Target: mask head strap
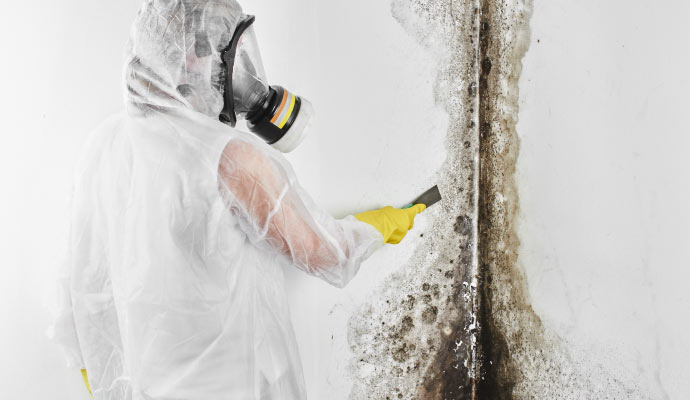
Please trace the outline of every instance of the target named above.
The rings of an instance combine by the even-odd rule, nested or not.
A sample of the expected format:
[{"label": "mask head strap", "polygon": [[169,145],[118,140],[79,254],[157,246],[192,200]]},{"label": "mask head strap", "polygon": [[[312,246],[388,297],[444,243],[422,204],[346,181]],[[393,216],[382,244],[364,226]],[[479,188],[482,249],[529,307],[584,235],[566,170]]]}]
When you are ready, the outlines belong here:
[{"label": "mask head strap", "polygon": [[239,22],[227,48],[223,52],[221,56],[224,65],[225,71],[224,106],[219,116],[220,121],[233,127],[236,125],[237,119],[234,109],[234,102],[232,80],[235,59],[238,44],[241,36],[255,21],[255,16],[248,15]]}]

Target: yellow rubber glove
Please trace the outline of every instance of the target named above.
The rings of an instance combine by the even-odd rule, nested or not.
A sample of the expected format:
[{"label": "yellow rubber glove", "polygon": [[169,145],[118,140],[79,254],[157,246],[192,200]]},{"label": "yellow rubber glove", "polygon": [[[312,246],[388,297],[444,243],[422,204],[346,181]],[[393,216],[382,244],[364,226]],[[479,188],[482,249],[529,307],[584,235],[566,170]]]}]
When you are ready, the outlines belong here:
[{"label": "yellow rubber glove", "polygon": [[86,369],[81,369],[81,373],[85,384],[88,391],[92,398],[93,398],[89,383]]},{"label": "yellow rubber glove", "polygon": [[409,230],[413,228],[415,216],[425,210],[426,206],[423,204],[418,204],[406,209],[399,209],[388,206],[378,210],[369,211],[355,215],[358,220],[365,222],[371,225],[379,231],[383,235],[384,243],[397,244],[403,239]]}]

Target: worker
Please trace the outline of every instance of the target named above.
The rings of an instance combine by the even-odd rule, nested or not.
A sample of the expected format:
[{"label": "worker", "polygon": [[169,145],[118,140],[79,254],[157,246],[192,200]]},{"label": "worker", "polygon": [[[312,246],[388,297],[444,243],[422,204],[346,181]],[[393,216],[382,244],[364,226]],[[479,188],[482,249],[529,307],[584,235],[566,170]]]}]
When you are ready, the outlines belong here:
[{"label": "worker", "polygon": [[[146,0],[136,18],[127,47],[125,67],[125,111],[108,119],[92,133],[76,169],[68,256],[62,279],[64,310],[55,324],[55,338],[62,344],[73,367],[81,369],[94,399],[206,399],[305,399],[305,386],[296,342],[289,316],[283,278],[284,267],[292,265],[341,289],[354,277],[362,262],[385,243],[400,243],[425,205],[419,204],[405,210],[389,207],[336,220],[316,205],[298,183],[295,174],[281,152],[295,148],[303,139],[313,113],[310,102],[282,87],[267,85],[253,29],[254,18],[245,14],[235,0]],[[238,119],[245,120],[249,133],[233,128]]]}]

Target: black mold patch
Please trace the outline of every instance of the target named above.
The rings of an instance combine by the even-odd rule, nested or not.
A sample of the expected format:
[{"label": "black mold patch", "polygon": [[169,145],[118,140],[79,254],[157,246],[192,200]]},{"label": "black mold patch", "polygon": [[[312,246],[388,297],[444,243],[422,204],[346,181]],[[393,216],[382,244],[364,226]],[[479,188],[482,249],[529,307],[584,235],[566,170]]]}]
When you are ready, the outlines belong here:
[{"label": "black mold patch", "polygon": [[[517,102],[517,97],[506,96],[501,90],[505,84],[517,86],[517,76],[510,76],[514,71],[515,64],[521,62],[522,53],[515,54],[516,43],[505,43],[506,32],[520,28],[504,18],[503,9],[504,5],[498,2],[482,1],[482,18],[479,48],[482,60],[480,77],[479,134],[479,235],[478,256],[480,265],[479,294],[479,351],[481,355],[477,364],[481,372],[477,385],[477,399],[514,399],[514,387],[522,379],[520,368],[512,354],[512,347],[521,345],[521,341],[507,336],[504,313],[509,309],[530,316],[513,322],[521,324],[528,321],[532,326],[524,326],[525,339],[539,341],[539,335],[533,335],[534,331],[541,332],[541,323],[525,300],[526,285],[517,264],[517,258],[519,243],[514,225],[519,203],[514,176],[518,150],[518,142],[515,126],[516,119],[510,120],[511,115],[505,116],[506,102]],[[517,112],[516,105],[509,104],[508,110]]]},{"label": "black mold patch", "polygon": [[518,258],[520,242],[515,228],[519,209],[519,201],[515,176],[519,145],[516,129],[518,113],[518,81],[521,73],[522,59],[529,43],[528,21],[531,13],[531,0],[509,0],[493,1],[485,0],[480,2],[482,17],[479,46],[479,57],[482,61],[479,76],[479,141],[478,258],[479,262],[478,307],[479,331],[477,352],[480,356],[473,358],[478,369],[476,399],[651,398],[629,382],[620,382],[611,371],[606,371],[568,352],[568,345],[547,329],[530,305],[526,280]]},{"label": "black mold patch", "polygon": [[525,278],[518,262],[519,244],[515,224],[519,209],[515,173],[519,143],[516,131],[518,104],[518,81],[521,71],[521,60],[529,44],[527,24],[532,0],[391,0],[393,15],[408,33],[436,55],[439,68],[434,87],[434,96],[449,114],[449,125],[446,138],[447,158],[437,180],[445,198],[437,208],[427,211],[434,218],[408,265],[402,267],[350,318],[348,340],[354,356],[350,368],[355,383],[350,399],[473,399],[646,398],[608,378],[605,386],[592,387],[586,373],[605,375],[588,364],[585,373],[579,372],[559,340],[548,333],[529,303]]},{"label": "black mold patch", "polygon": [[412,317],[408,316],[404,316],[402,320],[400,326],[400,332],[403,336],[409,332],[414,328],[414,323]]},{"label": "black mold patch", "polygon": [[461,235],[465,236],[471,234],[473,229],[473,225],[472,221],[470,217],[465,215],[457,217],[456,222],[454,228],[455,232]]},{"label": "black mold patch", "polygon": [[422,313],[421,318],[422,322],[429,324],[435,322],[438,314],[438,308],[435,306],[427,306]]},{"label": "black mold patch", "polygon": [[[407,265],[400,267],[350,319],[348,339],[354,358],[350,369],[355,383],[350,395],[350,399],[455,399],[470,398],[473,390],[473,364],[476,321],[474,315],[476,292],[476,220],[478,149],[476,127],[478,83],[477,34],[479,27],[479,11],[471,1],[435,0],[391,0],[392,13],[402,26],[435,60],[438,70],[434,83],[434,98],[448,113],[448,128],[446,132],[446,160],[435,178],[445,199],[425,214],[433,219],[424,233],[419,235],[420,244]],[[459,217],[462,224],[455,228]]]}]

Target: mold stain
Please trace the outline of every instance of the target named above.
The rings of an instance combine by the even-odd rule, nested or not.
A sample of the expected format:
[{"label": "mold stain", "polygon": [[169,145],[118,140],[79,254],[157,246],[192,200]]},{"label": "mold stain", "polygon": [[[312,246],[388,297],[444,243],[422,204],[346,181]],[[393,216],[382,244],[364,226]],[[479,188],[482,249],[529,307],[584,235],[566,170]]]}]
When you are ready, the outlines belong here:
[{"label": "mold stain", "polygon": [[[435,87],[435,97],[448,113],[450,122],[446,140],[447,158],[439,177],[444,203],[435,211],[433,224],[412,259],[413,269],[404,269],[385,284],[380,299],[374,299],[350,320],[349,343],[357,361],[350,367],[358,381],[350,396],[354,399],[418,398],[423,399],[511,399],[522,377],[518,364],[512,359],[516,345],[530,341],[535,349],[544,350],[541,323],[528,304],[524,279],[517,267],[518,240],[513,227],[518,208],[514,177],[518,145],[515,124],[517,120],[517,83],[520,61],[525,49],[529,3],[493,1],[393,0],[393,15],[410,34],[440,58]],[[521,313],[518,330],[506,327],[514,313]],[[502,40],[515,37],[514,43]]]},{"label": "mold stain", "polygon": [[478,1],[422,0],[391,0],[392,15],[405,30],[437,62],[438,70],[434,85],[434,94],[437,104],[445,109],[449,117],[446,138],[446,160],[435,178],[445,199],[427,211],[431,223],[407,266],[401,266],[349,320],[348,342],[353,355],[349,370],[354,382],[350,399],[403,399],[472,398],[476,324],[474,310],[476,306],[476,246],[478,145],[476,129],[477,109],[477,61]]},{"label": "mold stain", "polygon": [[519,148],[516,126],[518,118],[518,90],[523,58],[528,48],[531,0],[392,0],[392,14],[404,29],[432,54],[439,67],[434,86],[435,100],[448,112],[449,124],[446,139],[447,158],[437,178],[444,200],[428,212],[433,221],[407,266],[402,266],[349,321],[348,343],[353,354],[350,370],[355,382],[350,399],[569,399],[592,398],[651,398],[643,390],[615,378],[613,374],[570,354],[568,346],[543,323],[530,304],[526,279],[518,260],[520,242],[516,230],[519,202],[515,175]]},{"label": "mold stain", "polygon": [[[527,281],[518,259],[520,245],[516,226],[519,213],[519,201],[515,174],[519,150],[519,140],[516,129],[518,118],[518,91],[523,57],[527,51],[529,40],[529,20],[532,8],[531,0],[482,1],[479,48],[481,67],[479,78],[479,162],[478,241],[479,282],[477,315],[479,322],[478,351],[479,357],[475,357],[476,385],[476,399],[570,399],[593,398],[650,398],[637,388],[614,378],[614,374],[571,354],[566,344],[543,323],[530,304]],[[458,229],[462,229],[462,222],[458,221]]]},{"label": "mold stain", "polygon": [[[449,123],[446,139],[446,159],[436,178],[445,200],[426,211],[433,221],[407,266],[400,267],[349,320],[348,343],[353,356],[348,369],[354,383],[350,399],[522,399],[607,398],[607,387],[592,387],[591,375],[603,373],[595,368],[584,369],[574,361],[562,342],[547,329],[530,305],[526,280],[518,261],[519,241],[515,228],[519,207],[515,175],[519,144],[516,128],[518,113],[518,84],[522,60],[529,42],[528,22],[531,14],[531,0],[391,0],[392,14],[404,29],[432,56],[439,66],[434,86],[435,99],[448,113]],[[622,387],[610,393],[625,395],[613,398],[628,398],[635,391]]]},{"label": "mold stain", "polygon": [[[525,298],[527,288],[522,274],[517,266],[519,242],[514,225],[518,211],[519,203],[514,175],[519,145],[515,126],[517,122],[517,88],[521,59],[527,49],[518,42],[509,42],[506,38],[519,38],[520,31],[526,32],[529,5],[522,2],[498,2],[483,1],[481,11],[479,50],[481,61],[479,84],[480,97],[479,114],[480,137],[479,142],[479,229],[478,252],[480,277],[479,282],[479,352],[481,356],[476,360],[480,375],[477,384],[477,396],[481,399],[514,399],[514,387],[522,378],[520,369],[512,355],[514,345],[521,345],[523,340],[538,341],[539,337],[510,338],[505,326],[506,312],[522,314],[519,324],[529,319],[530,325],[524,334],[542,330],[540,320],[532,310]],[[512,15],[515,9],[525,10],[519,15]]]}]

